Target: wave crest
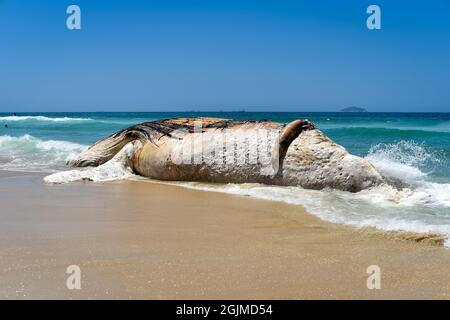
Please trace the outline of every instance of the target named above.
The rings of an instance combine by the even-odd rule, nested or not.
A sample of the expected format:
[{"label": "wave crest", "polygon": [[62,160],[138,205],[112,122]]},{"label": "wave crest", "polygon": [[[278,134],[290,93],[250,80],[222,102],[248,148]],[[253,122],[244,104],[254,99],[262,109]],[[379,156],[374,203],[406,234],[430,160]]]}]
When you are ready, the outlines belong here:
[{"label": "wave crest", "polygon": [[0,117],[0,121],[24,121],[31,120],[38,121],[59,122],[72,122],[89,121],[93,121],[93,119],[87,118],[81,118],[61,117],[57,117],[53,118],[45,116],[2,116],[4,117]]}]

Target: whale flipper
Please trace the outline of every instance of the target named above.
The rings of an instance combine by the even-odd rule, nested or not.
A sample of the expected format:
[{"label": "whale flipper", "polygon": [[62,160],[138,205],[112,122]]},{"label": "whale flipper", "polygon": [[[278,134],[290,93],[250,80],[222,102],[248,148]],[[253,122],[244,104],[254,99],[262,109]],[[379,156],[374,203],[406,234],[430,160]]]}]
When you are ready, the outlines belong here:
[{"label": "whale flipper", "polygon": [[286,125],[280,136],[279,143],[279,150],[278,154],[279,158],[279,165],[281,169],[282,164],[285,157],[288,149],[290,145],[303,131],[315,129],[315,127],[312,123],[307,120],[296,120]]}]

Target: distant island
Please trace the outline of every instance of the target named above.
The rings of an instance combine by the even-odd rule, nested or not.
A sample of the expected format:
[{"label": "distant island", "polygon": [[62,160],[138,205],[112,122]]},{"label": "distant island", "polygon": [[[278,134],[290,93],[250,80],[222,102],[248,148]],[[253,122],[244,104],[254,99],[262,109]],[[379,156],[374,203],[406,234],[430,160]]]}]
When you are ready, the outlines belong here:
[{"label": "distant island", "polygon": [[352,107],[343,108],[341,111],[342,112],[367,112],[367,110],[363,108],[359,107],[352,106]]}]

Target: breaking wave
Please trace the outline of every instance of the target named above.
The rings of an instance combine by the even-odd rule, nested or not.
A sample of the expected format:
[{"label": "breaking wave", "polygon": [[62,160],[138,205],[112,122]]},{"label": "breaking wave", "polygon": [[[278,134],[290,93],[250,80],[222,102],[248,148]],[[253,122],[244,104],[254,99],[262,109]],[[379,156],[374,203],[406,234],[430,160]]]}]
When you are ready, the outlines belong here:
[{"label": "breaking wave", "polygon": [[430,151],[424,146],[413,141],[400,141],[400,142],[389,144],[378,144],[371,147],[366,158],[381,172],[387,175],[395,177],[409,183],[414,183],[421,180],[429,175],[436,168],[445,164],[445,158],[440,155],[439,153]]},{"label": "breaking wave", "polygon": [[0,137],[0,169],[6,170],[37,171],[50,172],[64,168],[65,162],[72,157],[85,150],[87,146],[66,141],[52,140],[42,140],[30,135],[25,135],[18,137],[5,135]]}]

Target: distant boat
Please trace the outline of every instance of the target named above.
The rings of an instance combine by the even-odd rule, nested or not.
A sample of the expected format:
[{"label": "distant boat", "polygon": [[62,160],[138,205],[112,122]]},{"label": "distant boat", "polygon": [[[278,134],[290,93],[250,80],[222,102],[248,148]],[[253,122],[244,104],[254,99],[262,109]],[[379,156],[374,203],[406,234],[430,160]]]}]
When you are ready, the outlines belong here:
[{"label": "distant boat", "polygon": [[341,111],[342,112],[367,112],[367,110],[363,108],[359,107],[352,106],[352,107],[343,108]]}]

